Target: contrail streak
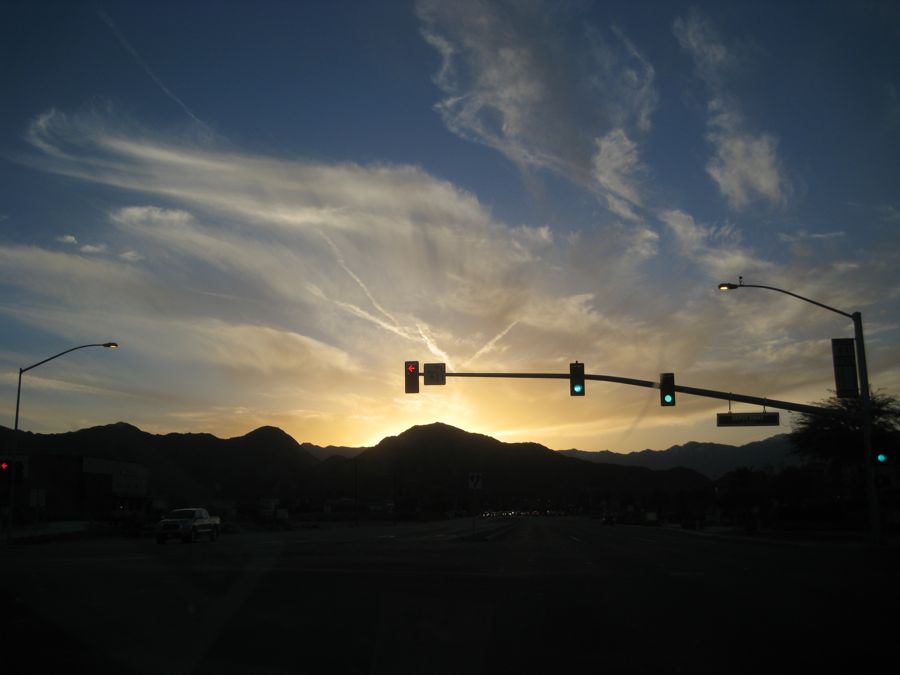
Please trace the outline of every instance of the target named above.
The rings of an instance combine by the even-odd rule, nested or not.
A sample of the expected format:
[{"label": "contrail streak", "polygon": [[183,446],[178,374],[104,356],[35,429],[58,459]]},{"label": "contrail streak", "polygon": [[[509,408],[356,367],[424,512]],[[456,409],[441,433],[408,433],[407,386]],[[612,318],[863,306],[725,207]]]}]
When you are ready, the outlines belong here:
[{"label": "contrail streak", "polygon": [[[390,321],[389,323],[354,305],[336,300],[331,301],[353,314],[407,339],[416,340],[416,336],[406,329],[402,327],[399,321],[378,302],[367,286],[354,271],[350,269],[336,244],[323,232],[319,231],[320,236],[326,241],[332,250],[336,260],[341,268],[353,279],[369,300],[374,308]],[[431,353],[437,356],[450,366],[450,359],[447,353],[440,349],[434,341],[425,331],[422,324],[416,324],[416,328],[419,337]]]},{"label": "contrail streak", "polygon": [[506,328],[489,341],[483,346],[469,359],[463,364],[463,367],[467,366],[476,360],[485,353],[489,352],[495,345],[501,339],[518,323],[518,318],[509,324]]},{"label": "contrail streak", "polygon": [[192,112],[185,103],[168,88],[153,71],[132,46],[110,17],[98,5],[95,9],[100,18],[107,24],[121,45],[134,59],[157,86],[172,100],[179,105],[186,114],[192,119],[206,128],[210,128]]},{"label": "contrail streak", "polygon": [[393,325],[355,305],[327,297],[322,290],[311,284],[307,286],[307,290],[316,297],[328,302],[332,303],[347,312],[366,321],[370,322],[377,326],[404,338],[411,340],[417,340],[418,338],[405,329],[397,325]]},{"label": "contrail streak", "polygon": [[399,327],[399,323],[394,316],[389,313],[374,297],[367,286],[347,265],[340,251],[334,242],[323,232],[319,231],[320,236],[322,236],[332,249],[336,259],[341,268],[353,279],[365,294],[375,308],[392,322],[397,327]]},{"label": "contrail streak", "polygon": [[417,324],[416,327],[422,340],[431,353],[440,358],[446,363],[448,368],[452,369],[449,355],[438,347],[432,338],[424,332],[422,324]]}]

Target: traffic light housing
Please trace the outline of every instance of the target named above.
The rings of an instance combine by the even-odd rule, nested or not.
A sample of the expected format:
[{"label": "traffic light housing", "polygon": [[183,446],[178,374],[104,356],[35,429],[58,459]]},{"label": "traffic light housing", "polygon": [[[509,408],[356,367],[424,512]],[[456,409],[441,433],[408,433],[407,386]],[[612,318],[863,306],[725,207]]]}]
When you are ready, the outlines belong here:
[{"label": "traffic light housing", "polygon": [[15,459],[3,456],[0,460],[0,486],[5,488],[14,482],[17,487],[21,487],[23,483],[24,473],[24,462],[20,459]]},{"label": "traffic light housing", "polygon": [[889,466],[891,458],[889,454],[883,450],[875,454],[875,479],[876,487],[880,489],[890,488],[896,480],[896,472],[893,467]]},{"label": "traffic light housing", "polygon": [[576,362],[574,363],[570,363],[570,396],[585,396],[585,388],[584,365],[583,363]]},{"label": "traffic light housing", "polygon": [[660,405],[664,407],[672,406],[676,406],[674,373],[660,373]]},{"label": "traffic light housing", "polygon": [[419,393],[419,361],[406,361],[404,369],[405,381],[405,393]]}]

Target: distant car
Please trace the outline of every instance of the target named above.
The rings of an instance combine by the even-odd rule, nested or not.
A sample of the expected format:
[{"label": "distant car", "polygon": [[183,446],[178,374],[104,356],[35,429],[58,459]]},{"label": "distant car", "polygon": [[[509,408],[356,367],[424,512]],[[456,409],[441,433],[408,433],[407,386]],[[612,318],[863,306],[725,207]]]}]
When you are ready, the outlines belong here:
[{"label": "distant car", "polygon": [[603,525],[607,525],[611,526],[616,524],[617,520],[615,514],[611,514],[607,513],[608,514],[604,514],[601,521]]},{"label": "distant car", "polygon": [[179,538],[186,543],[196,542],[201,536],[208,536],[211,542],[217,541],[221,524],[219,516],[211,517],[205,508],[183,508],[174,510],[156,524],[156,539],[158,544],[164,544],[170,538]]}]

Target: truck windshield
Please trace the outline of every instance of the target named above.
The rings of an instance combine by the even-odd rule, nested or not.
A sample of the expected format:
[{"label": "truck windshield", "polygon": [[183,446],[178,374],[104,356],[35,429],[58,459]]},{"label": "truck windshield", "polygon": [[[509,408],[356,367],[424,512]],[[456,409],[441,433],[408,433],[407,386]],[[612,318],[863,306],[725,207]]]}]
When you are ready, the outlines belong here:
[{"label": "truck windshield", "polygon": [[191,519],[195,517],[195,510],[191,509],[181,509],[172,511],[167,518],[174,519]]}]

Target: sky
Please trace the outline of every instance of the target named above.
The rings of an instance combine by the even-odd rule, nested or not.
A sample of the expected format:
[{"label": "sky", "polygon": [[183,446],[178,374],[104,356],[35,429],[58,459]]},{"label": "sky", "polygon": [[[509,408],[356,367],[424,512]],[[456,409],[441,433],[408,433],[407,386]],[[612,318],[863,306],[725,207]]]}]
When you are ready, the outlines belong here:
[{"label": "sky", "polygon": [[834,388],[830,339],[854,335],[849,319],[761,288],[718,292],[723,280],[779,287],[863,317],[872,389],[900,394],[900,5],[894,2],[439,2],[3,2],[0,17],[0,424],[13,425],[18,370],[72,346],[115,340],[120,349],[80,349],[23,375],[20,429],[59,432],[124,420],[154,433],[207,432],[228,438],[269,424],[316,445],[369,445],[414,425],[439,421],[508,441],[536,441],[556,449],[634,451],[696,440],[739,444],[791,430],[788,412],[779,428],[716,428],[715,414],[729,410],[725,401],[679,395],[676,407],[662,408],[655,390],[589,381],[585,398],[569,397],[566,381],[458,379],[408,395],[403,390],[403,361],[445,362],[449,372],[567,372],[570,361],[584,362],[586,372],[649,380],[674,371],[677,384],[805,403],[823,400]]}]

